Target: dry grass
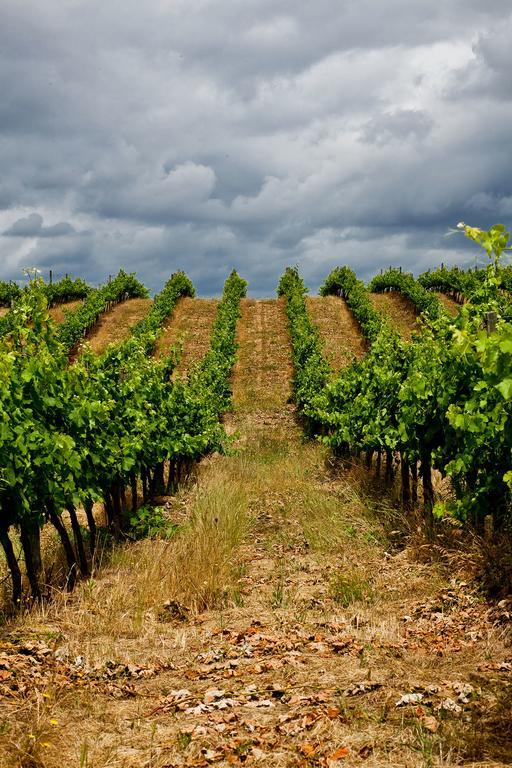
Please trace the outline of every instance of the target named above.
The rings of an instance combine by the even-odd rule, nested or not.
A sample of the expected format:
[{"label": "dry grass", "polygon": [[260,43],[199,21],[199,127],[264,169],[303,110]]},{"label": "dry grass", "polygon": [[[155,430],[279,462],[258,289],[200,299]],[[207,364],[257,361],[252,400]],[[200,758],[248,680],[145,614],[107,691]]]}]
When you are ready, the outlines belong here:
[{"label": "dry grass", "polygon": [[54,681],[50,681],[43,689],[36,686],[32,696],[27,698],[16,707],[12,720],[0,736],[0,744],[3,750],[2,756],[12,762],[0,762],[0,766],[12,765],[18,768],[46,768],[48,763],[58,765],[66,737],[64,723],[58,720],[58,714],[61,706],[72,705],[69,695]]},{"label": "dry grass", "polygon": [[236,409],[245,412],[263,409],[268,411],[283,408],[290,398],[293,372],[291,362],[291,350],[284,304],[284,300],[261,300],[243,299],[241,303],[241,316],[237,329],[237,341],[239,345],[238,358],[233,375],[233,398]]},{"label": "dry grass", "polygon": [[183,343],[183,352],[176,370],[177,376],[184,376],[193,364],[200,361],[208,351],[212,327],[215,319],[219,301],[212,299],[203,299],[184,297],[178,303],[172,316],[165,326],[157,342],[156,355],[161,356],[167,354],[171,348],[179,343]]},{"label": "dry grass", "polygon": [[[246,743],[251,764],[285,766],[323,765],[323,757],[344,745],[349,751],[349,765],[453,766],[466,749],[476,765],[498,765],[506,752],[499,745],[504,726],[503,700],[494,708],[485,683],[479,695],[492,712],[485,738],[468,746],[474,723],[447,714],[439,719],[432,705],[424,710],[440,723],[438,733],[429,732],[414,707],[395,708],[401,694],[438,685],[433,704],[453,694],[450,681],[470,682],[478,666],[507,654],[491,625],[481,621],[479,642],[468,641],[471,626],[467,606],[447,608],[437,619],[432,609],[451,585],[443,568],[410,561],[406,553],[387,556],[379,504],[369,511],[361,473],[334,478],[320,446],[301,442],[291,414],[279,420],[264,410],[249,418],[234,414],[235,428],[244,432],[234,456],[209,458],[200,469],[198,484],[175,499],[172,513],[180,520],[187,509],[187,522],[178,536],[170,541],[145,541],[120,549],[100,579],[80,586],[76,592],[15,628],[19,634],[52,634],[69,657],[84,656],[88,665],[103,668],[106,662],[161,667],[161,671],[144,679],[99,689],[85,685],[62,697],[50,689],[51,703],[43,718],[36,716],[36,700],[1,746],[17,758],[6,766],[23,765],[15,748],[36,726],[41,730],[39,766],[78,765],[81,752],[94,768],[209,764],[204,750],[219,756],[216,765],[237,764],[235,745]],[[161,709],[171,691],[190,690],[190,702],[199,704],[211,689],[221,689],[238,704],[224,711],[190,713]],[[244,692],[252,684],[256,701],[271,699],[271,706],[254,709]],[[359,684],[377,684],[376,689],[355,697],[346,691]],[[313,745],[319,759],[303,762],[303,744]],[[48,735],[45,729],[50,717],[60,724]],[[269,691],[282,691],[275,699]]]},{"label": "dry grass", "polygon": [[413,332],[418,329],[417,314],[414,304],[405,296],[398,291],[392,291],[385,293],[371,293],[370,296],[374,308],[390,321],[392,326],[405,340],[410,341],[412,337]]},{"label": "dry grass", "polygon": [[453,299],[447,295],[440,292],[436,292],[435,294],[443,305],[446,311],[453,317],[457,316],[460,309],[460,305]]},{"label": "dry grass", "polygon": [[88,338],[90,345],[95,353],[99,354],[103,352],[110,343],[116,343],[124,341],[129,336],[130,328],[145,316],[148,311],[151,304],[151,299],[133,298],[122,302],[103,314]]},{"label": "dry grass", "polygon": [[314,323],[318,328],[324,347],[324,354],[334,374],[338,372],[356,358],[361,359],[366,352],[367,346],[362,336],[360,327],[342,298],[334,296],[310,297],[306,298],[308,310]]}]

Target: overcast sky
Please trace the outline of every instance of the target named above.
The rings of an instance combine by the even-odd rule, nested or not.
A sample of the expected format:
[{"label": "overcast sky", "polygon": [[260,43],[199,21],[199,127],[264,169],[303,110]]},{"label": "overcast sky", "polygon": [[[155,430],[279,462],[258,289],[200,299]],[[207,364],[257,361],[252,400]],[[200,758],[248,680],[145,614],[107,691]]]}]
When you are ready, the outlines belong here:
[{"label": "overcast sky", "polygon": [[0,279],[18,279],[26,266],[83,276],[96,284],[121,266],[137,273],[152,290],[158,289],[172,271],[183,267],[204,296],[217,293],[232,266],[249,280],[253,295],[271,295],[285,266],[296,263],[314,291],[332,266],[347,263],[365,279],[384,266],[400,264],[417,272],[440,263],[474,263],[475,250],[460,234],[446,239],[445,232],[462,220],[477,226],[512,222],[512,4],[507,0],[152,0],[0,0]]}]

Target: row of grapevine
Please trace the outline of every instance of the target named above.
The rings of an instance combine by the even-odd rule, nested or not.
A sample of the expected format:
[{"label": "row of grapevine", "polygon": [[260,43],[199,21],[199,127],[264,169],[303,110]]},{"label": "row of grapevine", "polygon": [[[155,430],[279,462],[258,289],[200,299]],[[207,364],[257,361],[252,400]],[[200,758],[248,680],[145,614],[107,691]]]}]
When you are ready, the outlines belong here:
[{"label": "row of grapevine", "polygon": [[335,268],[328,276],[320,289],[320,296],[335,295],[343,297],[359,324],[366,339],[371,342],[376,339],[386,322],[374,308],[372,304],[365,284],[357,278],[352,270],[345,266]]},{"label": "row of grapevine", "polygon": [[420,275],[417,282],[427,290],[445,293],[453,298],[457,303],[461,304],[467,300],[471,300],[480,288],[485,277],[485,270],[462,270],[457,267],[447,268],[443,266],[435,270],[426,272]]},{"label": "row of grapevine", "polygon": [[116,304],[129,298],[144,298],[148,296],[147,290],[133,275],[120,270],[117,276],[111,281],[99,289],[91,290],[82,305],[67,314],[65,320],[61,325],[58,332],[59,338],[70,354],[77,344],[98,321],[99,317],[106,311]]},{"label": "row of grapevine", "polygon": [[[443,266],[433,271],[429,271],[419,275],[417,282],[430,291],[436,291],[450,295],[459,305],[469,300],[473,303],[485,302],[488,289],[488,277],[486,269],[470,270],[464,271],[457,267],[447,268]],[[512,266],[500,266],[496,270],[496,286],[503,292],[512,292]],[[509,297],[505,295],[505,301],[511,302]]]},{"label": "row of grapevine", "polygon": [[[511,523],[512,453],[512,326],[503,314],[496,263],[491,263],[487,269],[480,293],[480,304],[467,304],[453,322],[443,314],[425,323],[412,344],[406,344],[382,322],[379,330],[369,311],[369,298],[364,288],[346,268],[335,270],[325,282],[323,292],[340,292],[350,302],[365,334],[373,342],[365,358],[344,369],[334,382],[311,388],[307,399],[299,402],[302,414],[315,425],[324,442],[340,455],[366,453],[369,461],[373,455],[386,455],[388,477],[400,464],[403,503],[408,508],[415,502],[418,471],[422,480],[425,522],[429,531],[433,526],[434,498],[432,484],[432,468],[451,478],[454,495],[449,511],[481,527],[486,514],[492,513],[497,527]],[[496,330],[490,334],[484,327],[489,312],[497,318]],[[493,241],[498,258],[502,248],[502,233],[499,229],[500,241]],[[298,340],[292,329],[292,344],[296,345]],[[288,302],[294,301],[289,289],[286,294]],[[443,507],[436,507],[442,513],[448,510]]]},{"label": "row of grapevine", "polygon": [[374,277],[368,285],[369,292],[382,292],[389,289],[397,290],[412,301],[416,308],[421,314],[430,319],[434,320],[444,311],[437,297],[420,283],[416,281],[411,273],[402,272],[401,270],[391,268],[385,272]]},{"label": "row of grapevine", "polygon": [[[13,602],[20,601],[22,586],[20,569],[10,533],[14,527],[19,532],[27,573],[33,596],[39,598],[42,591],[40,532],[45,523],[53,524],[60,538],[68,563],[68,587],[72,585],[78,573],[88,574],[96,543],[96,523],[93,513],[94,501],[103,501],[111,532],[117,537],[123,536],[137,507],[139,486],[145,500],[163,489],[164,482],[170,491],[191,462],[211,451],[221,449],[225,440],[218,409],[226,405],[227,379],[235,354],[235,328],[241,298],[247,285],[234,273],[228,278],[213,334],[211,353],[186,382],[170,380],[176,353],[157,360],[146,355],[154,343],[157,316],[162,323],[180,295],[190,295],[194,288],[181,272],[172,277],[154,304],[153,320],[140,327],[122,344],[110,346],[99,358],[86,348],[74,366],[68,366],[68,349],[48,315],[44,289],[37,281],[21,300],[15,327],[0,342],[0,540],[11,572]],[[84,540],[76,508],[82,507],[88,520],[88,541]],[[63,513],[69,515],[73,537],[64,522]]]},{"label": "row of grapevine", "polygon": [[311,320],[306,304],[305,298],[307,291],[305,285],[296,268],[289,267],[282,276],[277,289],[278,295],[286,297],[286,310],[290,334],[292,341],[292,356],[294,372],[293,388],[295,401],[300,412],[304,414],[307,405],[314,396],[326,386],[330,373],[329,367],[323,355],[321,343],[318,332]]},{"label": "row of grapevine", "polygon": [[60,280],[49,284],[45,284],[45,291],[49,306],[86,298],[93,289],[81,278],[72,279],[68,275]]},{"label": "row of grapevine", "polygon": [[[67,276],[58,281],[44,285],[44,291],[48,301],[49,306],[74,300],[86,298],[89,293],[92,289],[82,278],[73,279]],[[27,287],[21,289],[17,283],[11,282],[0,281],[0,306],[9,307],[20,298],[23,292]]]},{"label": "row of grapevine", "polygon": [[218,307],[210,338],[210,348],[202,361],[191,377],[190,386],[196,391],[202,392],[207,405],[212,411],[217,416],[229,407],[231,400],[230,373],[235,362],[237,346],[236,339],[236,327],[240,312],[240,301],[246,295],[247,283],[233,270],[225,284],[222,299]]},{"label": "row of grapevine", "polygon": [[21,293],[21,289],[19,287],[16,283],[10,282],[0,281],[0,306],[5,307],[10,307],[13,302],[18,299]]},{"label": "row of grapevine", "polygon": [[[82,278],[73,279],[68,276],[52,284],[44,284],[43,290],[48,302],[48,306],[52,306],[74,300],[84,299],[90,294],[92,290]],[[20,300],[24,293],[30,290],[29,285],[22,289],[15,283],[0,282],[0,306],[8,307],[15,310],[16,305]],[[9,312],[4,317],[0,318],[0,335],[7,333],[13,322],[15,322],[13,315]]]},{"label": "row of grapevine", "polygon": [[366,287],[362,280],[358,280],[354,272],[348,267],[336,267],[326,278],[320,289],[320,296],[340,296],[344,299],[358,323],[365,338],[370,342],[375,340],[383,328],[387,325],[386,321],[378,311],[374,308]]},{"label": "row of grapevine", "polygon": [[153,351],[158,336],[165,320],[170,317],[179,299],[183,297],[195,297],[195,289],[189,278],[182,272],[177,272],[172,275],[160,293],[156,296],[144,318],[134,325],[131,331],[132,335],[146,342],[148,353]]}]

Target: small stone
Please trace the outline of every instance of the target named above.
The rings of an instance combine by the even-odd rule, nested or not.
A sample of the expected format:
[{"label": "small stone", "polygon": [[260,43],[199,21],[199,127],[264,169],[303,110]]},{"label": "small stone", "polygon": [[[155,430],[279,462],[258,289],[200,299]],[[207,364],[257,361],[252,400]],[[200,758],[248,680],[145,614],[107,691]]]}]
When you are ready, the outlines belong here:
[{"label": "small stone", "polygon": [[410,694],[406,694],[402,695],[400,699],[396,702],[395,706],[399,707],[411,704],[417,704],[423,700],[423,694],[419,693],[414,693]]},{"label": "small stone", "polygon": [[204,703],[209,704],[219,699],[222,699],[225,695],[225,690],[211,688],[206,691],[203,699]]}]

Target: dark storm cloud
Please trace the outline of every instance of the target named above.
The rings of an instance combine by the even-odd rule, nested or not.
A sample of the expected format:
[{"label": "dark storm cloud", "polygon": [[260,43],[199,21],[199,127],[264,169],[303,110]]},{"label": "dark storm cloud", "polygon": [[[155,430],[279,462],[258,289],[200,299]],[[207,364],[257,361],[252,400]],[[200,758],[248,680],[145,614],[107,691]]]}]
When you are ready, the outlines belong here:
[{"label": "dark storm cloud", "polygon": [[83,275],[95,283],[120,267],[135,270],[153,290],[176,268],[186,268],[202,293],[218,293],[227,272],[235,265],[248,278],[255,293],[272,293],[284,266],[298,262],[313,288],[336,263],[349,263],[364,277],[393,262],[417,271],[442,261],[464,263],[475,255],[462,238],[445,239],[444,233],[461,219],[484,226],[512,216],[511,50],[512,16],[508,0],[485,5],[480,0],[414,1],[259,0],[155,0],[144,5],[131,0],[80,0],[70,3],[3,0],[0,17],[0,278],[18,278],[22,267],[35,265]]},{"label": "dark storm cloud", "polygon": [[17,220],[3,233],[4,236],[17,237],[59,237],[61,236],[75,234],[75,228],[67,222],[62,222],[49,226],[43,226],[43,217],[36,213],[32,213],[28,216]]},{"label": "dark storm cloud", "polygon": [[497,23],[489,29],[483,30],[478,34],[473,46],[474,58],[463,68],[457,74],[451,95],[461,98],[481,100],[509,101],[512,97],[512,80],[510,76],[512,69],[512,49],[510,43],[512,32],[512,16],[497,18]]}]

